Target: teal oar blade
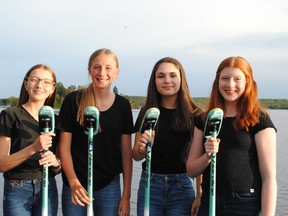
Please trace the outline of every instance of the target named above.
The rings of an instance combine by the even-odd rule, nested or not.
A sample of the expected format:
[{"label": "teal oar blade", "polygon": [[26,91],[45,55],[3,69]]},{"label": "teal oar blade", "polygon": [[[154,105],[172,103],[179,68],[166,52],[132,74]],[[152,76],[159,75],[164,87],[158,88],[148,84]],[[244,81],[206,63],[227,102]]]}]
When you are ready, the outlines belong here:
[{"label": "teal oar blade", "polygon": [[158,108],[153,107],[149,109],[148,109],[145,114],[140,127],[140,133],[144,133],[145,130],[149,130],[150,135],[150,139],[148,141],[146,146],[147,150],[146,159],[146,180],[145,191],[144,210],[144,214],[145,216],[149,216],[150,206],[150,183],[151,169],[152,149],[152,131],[155,130],[156,125],[160,114],[160,112]]},{"label": "teal oar blade", "polygon": [[[218,108],[214,108],[208,113],[205,125],[204,132],[204,136],[207,140],[210,137],[217,138],[221,128],[224,114],[222,109]],[[209,210],[209,216],[215,216],[216,212],[216,155],[214,152],[211,157],[210,170],[210,189]]]},{"label": "teal oar blade", "polygon": [[90,106],[85,109],[84,114],[84,124],[85,132],[88,136],[88,177],[87,188],[88,196],[91,201],[91,202],[87,207],[87,216],[92,216],[93,214],[93,141],[94,135],[98,134],[99,118],[99,111],[96,107]]},{"label": "teal oar blade", "polygon": [[[48,132],[54,132],[55,122],[54,111],[52,107],[48,106],[43,106],[39,111],[39,130],[41,134]],[[44,165],[43,167],[42,174],[42,192],[41,190],[42,196],[41,215],[44,216],[48,216],[48,182],[49,178],[48,174],[49,170],[48,171],[48,166]],[[43,152],[47,151],[49,149],[45,148]]]}]

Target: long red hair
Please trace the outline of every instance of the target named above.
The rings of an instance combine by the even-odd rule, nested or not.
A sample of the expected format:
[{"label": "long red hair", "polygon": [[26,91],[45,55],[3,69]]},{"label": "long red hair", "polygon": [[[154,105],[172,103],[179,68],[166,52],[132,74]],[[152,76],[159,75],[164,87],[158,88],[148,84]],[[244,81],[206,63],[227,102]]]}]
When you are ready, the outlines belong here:
[{"label": "long red hair", "polygon": [[237,105],[238,111],[235,119],[233,123],[234,130],[244,130],[248,131],[250,126],[254,126],[255,124],[259,122],[259,115],[264,112],[265,112],[264,108],[260,104],[258,98],[258,90],[257,85],[254,79],[251,65],[242,57],[237,56],[235,57],[229,57],[223,60],[220,64],[216,72],[216,76],[213,84],[209,101],[208,106],[208,111],[216,107],[220,108],[224,110],[225,106],[225,101],[220,93],[219,88],[219,78],[221,73],[224,68],[239,68],[244,74],[246,78],[246,83],[245,90],[243,94],[240,98]]}]

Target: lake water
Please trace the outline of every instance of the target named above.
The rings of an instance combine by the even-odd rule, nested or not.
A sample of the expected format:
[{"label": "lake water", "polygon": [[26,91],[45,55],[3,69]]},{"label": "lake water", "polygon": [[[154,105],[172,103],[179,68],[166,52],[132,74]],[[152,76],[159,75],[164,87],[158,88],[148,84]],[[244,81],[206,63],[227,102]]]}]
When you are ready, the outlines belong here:
[{"label": "lake water", "polygon": [[[288,125],[287,120],[288,122],[288,110],[268,110],[274,123],[277,128],[277,174],[278,190],[278,194],[276,212],[277,216],[287,215],[288,209],[287,202],[288,204],[288,186],[287,182],[288,170],[286,163],[287,161],[288,149],[288,145],[284,143],[286,143],[287,139]],[[132,181],[131,204],[131,216],[136,216],[136,210],[137,192],[138,186],[141,170],[141,162],[137,162],[133,161],[133,177]],[[59,193],[59,206],[58,215],[60,216],[62,215],[61,202],[62,180],[60,175],[56,176]],[[3,177],[0,177],[0,216],[2,216],[2,208],[3,186]],[[135,121],[139,110],[133,110],[133,115]]]}]

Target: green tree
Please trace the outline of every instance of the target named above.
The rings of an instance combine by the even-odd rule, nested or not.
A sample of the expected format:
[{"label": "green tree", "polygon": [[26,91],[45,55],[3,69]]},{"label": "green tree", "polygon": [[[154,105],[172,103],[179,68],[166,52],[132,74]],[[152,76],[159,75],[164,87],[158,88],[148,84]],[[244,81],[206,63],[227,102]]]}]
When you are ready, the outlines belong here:
[{"label": "green tree", "polygon": [[65,96],[66,94],[66,90],[63,84],[61,83],[63,82],[57,82],[56,86],[57,90],[57,95],[61,96],[60,97],[60,98]]},{"label": "green tree", "polygon": [[70,85],[67,90],[66,94],[70,94],[68,93],[72,92],[76,90],[76,86],[74,85]]},{"label": "green tree", "polygon": [[1,105],[3,106],[7,106],[8,104],[8,98],[3,98],[5,99],[1,99]]},{"label": "green tree", "polygon": [[9,97],[8,100],[9,102],[7,103],[11,106],[17,106],[18,102],[18,98],[13,96],[11,97]]}]

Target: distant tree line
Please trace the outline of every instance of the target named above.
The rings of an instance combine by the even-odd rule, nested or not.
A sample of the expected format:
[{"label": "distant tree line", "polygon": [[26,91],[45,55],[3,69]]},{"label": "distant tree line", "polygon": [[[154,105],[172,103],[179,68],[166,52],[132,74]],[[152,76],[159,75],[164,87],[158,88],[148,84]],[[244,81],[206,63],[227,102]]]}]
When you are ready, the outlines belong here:
[{"label": "distant tree line", "polygon": [[[286,99],[260,99],[260,104],[264,107],[268,109],[288,109],[288,100]],[[144,105],[146,97],[140,96],[124,96],[127,97],[130,101],[132,107],[138,108]],[[194,97],[193,99],[197,105],[198,104],[202,109],[205,109],[207,106],[209,98],[207,97]],[[132,100],[133,102],[132,104],[131,102]]]},{"label": "distant tree line", "polygon": [[[70,93],[76,90],[83,88],[83,86],[80,86],[76,87],[75,85],[71,85],[67,88],[65,88],[63,84],[60,82],[56,84],[57,88],[55,102],[54,106],[56,109],[61,107],[61,103],[62,104],[65,97]],[[286,99],[260,99],[260,102],[265,108],[270,109],[288,109],[288,100]],[[132,108],[134,109],[138,109],[142,107],[144,105],[146,97],[144,96],[132,96],[124,95],[120,93],[120,94],[129,100]],[[18,98],[13,96],[8,98],[0,99],[0,106],[4,107],[11,106],[16,106],[18,103]],[[206,97],[197,97],[192,99],[202,108],[205,108],[208,102],[208,98]],[[119,94],[118,88],[114,85],[113,90],[114,94]]]},{"label": "distant tree line", "polygon": [[[65,88],[63,84],[60,82],[59,81],[56,85],[57,90],[56,95],[54,106],[56,108],[60,108],[62,103],[64,99],[69,93],[81,88],[83,87],[81,86],[79,86],[77,87],[73,85],[71,85],[67,88]],[[0,106],[4,107],[11,106],[16,106],[18,103],[18,98],[13,96],[8,98],[2,99],[0,99]]]}]

